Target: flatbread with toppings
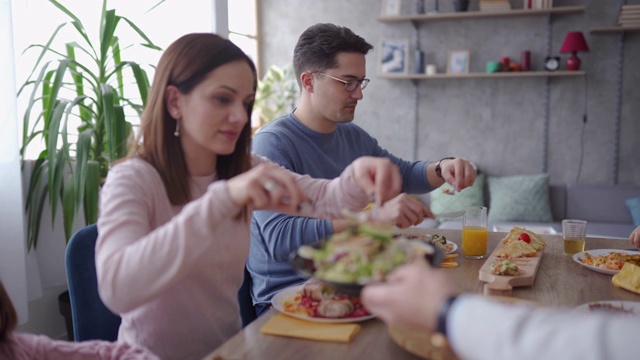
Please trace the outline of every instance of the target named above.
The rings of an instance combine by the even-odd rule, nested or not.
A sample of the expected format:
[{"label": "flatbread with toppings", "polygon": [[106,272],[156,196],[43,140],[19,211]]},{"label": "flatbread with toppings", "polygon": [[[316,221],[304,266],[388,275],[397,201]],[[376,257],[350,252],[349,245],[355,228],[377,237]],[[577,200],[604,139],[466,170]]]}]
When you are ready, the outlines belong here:
[{"label": "flatbread with toppings", "polygon": [[495,275],[514,276],[520,275],[520,270],[516,264],[508,260],[498,260],[491,264],[490,268],[490,272]]},{"label": "flatbread with toppings", "polygon": [[496,253],[496,257],[501,258],[511,258],[532,257],[536,256],[537,250],[532,246],[521,240],[517,240],[511,242],[506,245]]},{"label": "flatbread with toppings", "polygon": [[541,250],[546,246],[546,242],[542,238],[541,236],[525,228],[514,226],[504,239],[501,241],[506,245],[512,242],[525,239],[525,243],[529,239],[529,244],[536,250]]}]

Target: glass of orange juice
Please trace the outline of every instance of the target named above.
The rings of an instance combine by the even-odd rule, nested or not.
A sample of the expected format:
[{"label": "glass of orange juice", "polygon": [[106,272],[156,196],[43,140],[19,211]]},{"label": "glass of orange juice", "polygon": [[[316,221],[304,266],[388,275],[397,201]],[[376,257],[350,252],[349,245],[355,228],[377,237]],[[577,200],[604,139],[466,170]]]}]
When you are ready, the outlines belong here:
[{"label": "glass of orange juice", "polygon": [[487,249],[488,238],[487,217],[487,208],[482,206],[470,206],[464,208],[462,235],[461,245],[463,254],[466,258],[475,259],[484,259]]}]

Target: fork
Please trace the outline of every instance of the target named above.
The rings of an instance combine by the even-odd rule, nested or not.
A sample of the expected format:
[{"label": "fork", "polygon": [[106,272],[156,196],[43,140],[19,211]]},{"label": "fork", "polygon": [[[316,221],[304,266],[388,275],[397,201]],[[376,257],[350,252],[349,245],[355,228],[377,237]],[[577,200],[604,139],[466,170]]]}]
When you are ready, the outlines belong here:
[{"label": "fork", "polygon": [[[310,214],[318,212],[324,213],[337,218],[343,217],[355,221],[362,223],[362,222],[366,222],[371,219],[377,219],[378,209],[377,205],[375,205],[371,212],[367,211],[353,211],[347,208],[342,208],[338,213],[333,209],[322,207],[317,207],[312,203],[307,201],[299,203],[296,210],[302,214]],[[291,201],[287,198],[286,198],[282,200],[282,204],[289,205]]]}]

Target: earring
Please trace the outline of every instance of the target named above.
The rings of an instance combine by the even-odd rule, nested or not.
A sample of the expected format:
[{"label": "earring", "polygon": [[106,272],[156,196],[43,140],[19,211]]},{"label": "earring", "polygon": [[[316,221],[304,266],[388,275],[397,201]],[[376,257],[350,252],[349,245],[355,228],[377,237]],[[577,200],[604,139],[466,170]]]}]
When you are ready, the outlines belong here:
[{"label": "earring", "polygon": [[176,137],[179,137],[180,135],[180,127],[179,122],[176,121],[176,128],[174,132],[174,136]]}]

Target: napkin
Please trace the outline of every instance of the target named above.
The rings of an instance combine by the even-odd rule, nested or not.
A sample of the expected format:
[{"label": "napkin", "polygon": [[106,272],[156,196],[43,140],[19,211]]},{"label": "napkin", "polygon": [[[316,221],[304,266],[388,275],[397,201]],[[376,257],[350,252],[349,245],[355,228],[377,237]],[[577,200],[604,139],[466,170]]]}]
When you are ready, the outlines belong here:
[{"label": "napkin", "polygon": [[340,324],[328,323],[320,323],[307,321],[294,318],[281,314],[274,315],[264,324],[260,330],[263,334],[284,336],[323,341],[346,342],[351,342],[359,331],[361,327],[357,324],[339,323]]},{"label": "napkin", "polygon": [[635,293],[640,293],[640,267],[630,263],[625,263],[619,273],[612,277],[612,281],[615,286],[620,287]]}]

